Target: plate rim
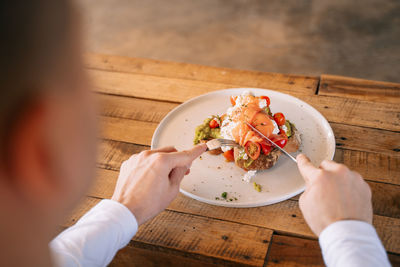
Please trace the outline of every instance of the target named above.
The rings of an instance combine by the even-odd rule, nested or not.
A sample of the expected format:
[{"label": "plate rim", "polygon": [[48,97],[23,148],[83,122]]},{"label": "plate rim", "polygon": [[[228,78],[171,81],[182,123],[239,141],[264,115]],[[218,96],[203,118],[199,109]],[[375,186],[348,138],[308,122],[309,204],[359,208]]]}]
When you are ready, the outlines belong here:
[{"label": "plate rim", "polygon": [[[304,104],[319,116],[327,126],[332,136],[333,145],[332,154],[329,160],[333,160],[334,156],[336,152],[336,141],[334,133],[332,128],[328,120],[316,109],[312,106],[306,102],[294,96],[274,90],[264,88],[248,87],[235,87],[233,88],[227,88],[210,92],[193,97],[182,103],[177,106],[167,113],[163,119],[159,123],[156,129],[153,134],[151,142],[151,149],[155,149],[155,140],[161,129],[172,114],[176,112],[177,110],[187,106],[201,98],[211,95],[218,94],[224,92],[236,90],[236,91],[243,90],[260,90],[269,91],[276,94],[286,97],[292,98],[293,100],[298,101],[302,104]],[[180,186],[179,191],[186,196],[198,201],[208,204],[218,206],[228,207],[235,208],[245,208],[258,207],[270,205],[278,203],[289,199],[301,193],[305,190],[305,185],[298,190],[292,193],[281,198],[276,199],[270,202],[256,203],[257,204],[223,202],[209,199],[198,196],[184,190]]]}]

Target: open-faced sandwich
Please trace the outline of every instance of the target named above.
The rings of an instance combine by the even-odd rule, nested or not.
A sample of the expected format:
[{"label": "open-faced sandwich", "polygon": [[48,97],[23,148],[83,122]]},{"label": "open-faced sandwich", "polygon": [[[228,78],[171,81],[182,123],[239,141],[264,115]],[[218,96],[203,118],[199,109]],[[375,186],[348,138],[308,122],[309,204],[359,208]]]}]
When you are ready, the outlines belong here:
[{"label": "open-faced sandwich", "polygon": [[212,116],[206,119],[203,124],[197,127],[194,140],[194,144],[207,141],[216,138],[221,138],[233,140],[241,146],[240,148],[223,147],[220,149],[209,152],[213,154],[219,154],[223,153],[227,161],[234,161],[236,165],[246,170],[263,170],[271,168],[277,161],[281,154],[281,152],[249,127],[246,122],[250,124],[276,144],[290,153],[298,150],[300,145],[300,136],[294,124],[285,118],[284,114],[280,113],[272,113],[270,106],[270,100],[268,96],[254,96],[248,90],[237,96],[231,96],[230,100],[232,105],[225,114]]}]

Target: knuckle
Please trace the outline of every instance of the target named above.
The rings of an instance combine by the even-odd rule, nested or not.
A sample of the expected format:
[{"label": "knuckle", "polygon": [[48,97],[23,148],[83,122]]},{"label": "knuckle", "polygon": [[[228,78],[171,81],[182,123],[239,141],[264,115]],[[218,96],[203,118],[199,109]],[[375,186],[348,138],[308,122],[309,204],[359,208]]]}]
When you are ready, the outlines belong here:
[{"label": "knuckle", "polygon": [[339,173],[345,173],[349,171],[347,167],[343,164],[338,164],[337,168],[336,168]]},{"label": "knuckle", "polygon": [[161,163],[166,161],[166,156],[163,154],[159,153],[155,153],[153,156],[153,161]]},{"label": "knuckle", "polygon": [[150,150],[145,150],[141,152],[138,154],[142,157],[147,157],[151,155],[151,154]]},{"label": "knuckle", "polygon": [[316,170],[315,175],[315,179],[316,177],[317,181],[322,180],[325,176],[325,171],[321,169],[317,169],[319,170]]}]

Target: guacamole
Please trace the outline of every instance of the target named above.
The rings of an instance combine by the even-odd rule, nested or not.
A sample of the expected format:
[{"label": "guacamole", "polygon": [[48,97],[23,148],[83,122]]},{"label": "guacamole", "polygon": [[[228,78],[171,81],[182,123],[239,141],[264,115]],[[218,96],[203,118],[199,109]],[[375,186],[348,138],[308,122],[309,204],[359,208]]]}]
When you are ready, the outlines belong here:
[{"label": "guacamole", "polygon": [[292,134],[292,123],[289,122],[291,121],[286,120],[284,127],[285,126],[283,129],[284,129],[287,136],[288,137],[290,137]]},{"label": "guacamole", "polygon": [[203,124],[200,125],[196,127],[195,133],[195,137],[193,141],[195,145],[199,143],[202,140],[208,140],[217,138],[221,138],[220,131],[220,127],[214,128],[210,128],[210,121],[216,118],[220,121],[220,120],[219,116],[213,116],[204,120]]}]

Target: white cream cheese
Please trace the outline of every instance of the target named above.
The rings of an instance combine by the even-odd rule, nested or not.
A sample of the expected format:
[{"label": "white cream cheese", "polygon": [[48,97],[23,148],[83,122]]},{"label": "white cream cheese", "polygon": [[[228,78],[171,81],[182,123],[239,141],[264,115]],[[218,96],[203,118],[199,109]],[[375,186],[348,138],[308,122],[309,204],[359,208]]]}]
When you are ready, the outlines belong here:
[{"label": "white cream cheese", "polygon": [[274,129],[272,133],[275,134],[279,134],[280,130],[276,122],[274,121],[276,120],[271,119],[272,122],[274,126]]},{"label": "white cream cheese", "polygon": [[267,103],[266,99],[260,99],[259,102],[259,106],[261,109],[265,109],[263,108],[267,107]]},{"label": "white cream cheese", "polygon": [[246,172],[243,177],[242,180],[246,182],[250,183],[252,178],[255,176],[257,171],[255,170],[251,170],[247,172]]}]

